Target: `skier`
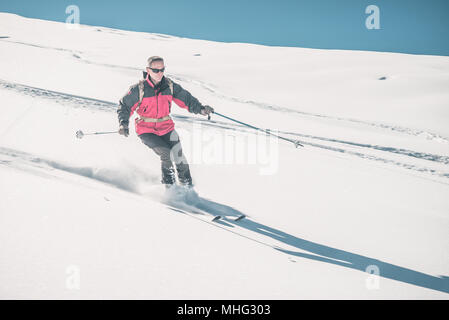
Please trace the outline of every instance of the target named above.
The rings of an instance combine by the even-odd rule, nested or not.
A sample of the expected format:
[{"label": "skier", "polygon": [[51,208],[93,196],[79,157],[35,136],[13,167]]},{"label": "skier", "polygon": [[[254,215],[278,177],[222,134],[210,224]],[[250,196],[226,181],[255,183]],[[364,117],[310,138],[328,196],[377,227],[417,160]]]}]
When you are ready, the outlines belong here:
[{"label": "skier", "polygon": [[119,134],[127,137],[129,133],[129,118],[135,111],[137,116],[135,123],[136,132],[142,142],[154,151],[160,157],[161,163],[162,178],[161,182],[168,188],[176,183],[175,166],[180,185],[189,188],[193,187],[189,166],[181,148],[180,139],[174,127],[174,123],[170,116],[172,102],[194,114],[208,115],[214,112],[213,108],[207,105],[203,105],[186,90],[170,79],[164,76],[165,67],[163,57],[153,56],[148,59],[148,65],[143,73],[143,80],[129,88],[129,92],[120,100],[118,108]]}]

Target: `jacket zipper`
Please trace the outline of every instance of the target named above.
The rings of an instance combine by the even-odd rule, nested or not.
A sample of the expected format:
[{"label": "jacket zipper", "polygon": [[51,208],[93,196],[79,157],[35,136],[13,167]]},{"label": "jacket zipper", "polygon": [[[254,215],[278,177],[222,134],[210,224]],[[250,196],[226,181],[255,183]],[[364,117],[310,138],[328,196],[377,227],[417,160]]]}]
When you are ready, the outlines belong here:
[{"label": "jacket zipper", "polygon": [[158,118],[158,91],[157,90],[155,91],[156,97],[157,109],[156,118]]}]

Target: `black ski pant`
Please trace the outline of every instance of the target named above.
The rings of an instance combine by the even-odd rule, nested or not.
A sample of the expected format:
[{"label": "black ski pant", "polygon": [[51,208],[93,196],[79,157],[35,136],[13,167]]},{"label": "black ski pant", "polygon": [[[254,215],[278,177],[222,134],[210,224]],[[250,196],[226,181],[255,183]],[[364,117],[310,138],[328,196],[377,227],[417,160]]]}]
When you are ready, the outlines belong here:
[{"label": "black ski pant", "polygon": [[161,136],[151,133],[144,133],[139,136],[143,143],[153,150],[161,159],[162,181],[163,184],[174,184],[176,181],[175,166],[177,172],[179,183],[185,185],[192,185],[192,180],[188,163],[184,155],[183,155],[179,136],[175,130],[171,130],[173,131]]}]

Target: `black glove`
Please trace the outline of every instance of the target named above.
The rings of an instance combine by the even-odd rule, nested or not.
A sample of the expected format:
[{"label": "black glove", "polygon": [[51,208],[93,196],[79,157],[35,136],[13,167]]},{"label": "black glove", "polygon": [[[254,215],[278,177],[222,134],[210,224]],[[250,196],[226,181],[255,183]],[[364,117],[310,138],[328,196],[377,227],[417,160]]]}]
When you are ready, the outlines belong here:
[{"label": "black glove", "polygon": [[118,133],[121,135],[125,135],[123,136],[128,137],[129,133],[129,130],[128,125],[122,125],[124,124],[120,125]]},{"label": "black glove", "polygon": [[211,107],[207,105],[201,108],[200,113],[202,115],[211,115],[209,114],[214,113],[214,109]]}]

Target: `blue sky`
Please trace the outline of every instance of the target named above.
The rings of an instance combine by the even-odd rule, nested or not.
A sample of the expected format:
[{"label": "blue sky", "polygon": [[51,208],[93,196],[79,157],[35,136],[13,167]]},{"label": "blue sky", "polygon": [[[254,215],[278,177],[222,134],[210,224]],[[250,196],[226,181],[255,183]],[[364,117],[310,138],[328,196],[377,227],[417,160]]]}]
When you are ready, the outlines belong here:
[{"label": "blue sky", "polygon": [[[129,1],[81,0],[0,1],[0,11],[14,13],[28,17],[65,22],[67,18],[66,7],[70,5],[77,5],[80,10],[80,23],[129,30],[160,33],[192,38],[229,42],[245,42],[278,46],[294,46],[312,48],[366,50],[443,55],[449,56],[449,0],[276,0],[165,0]],[[379,9],[380,29],[366,29],[365,21],[369,15],[364,12],[368,5],[376,5]]]}]

